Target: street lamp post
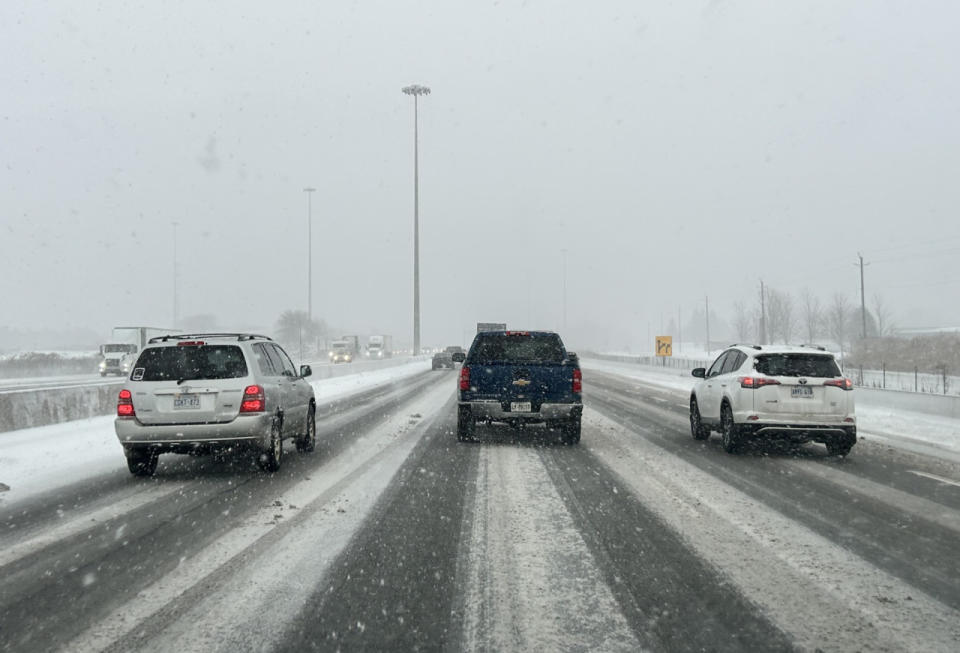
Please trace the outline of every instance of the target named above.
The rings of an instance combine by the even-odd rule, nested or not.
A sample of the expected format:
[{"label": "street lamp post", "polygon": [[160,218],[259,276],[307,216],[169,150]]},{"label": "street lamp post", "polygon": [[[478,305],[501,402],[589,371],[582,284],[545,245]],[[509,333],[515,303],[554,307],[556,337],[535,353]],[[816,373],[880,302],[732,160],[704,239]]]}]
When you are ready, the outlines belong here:
[{"label": "street lamp post", "polygon": [[173,227],[173,321],[172,328],[176,330],[178,321],[178,300],[177,293],[178,289],[177,250],[177,228],[179,223],[175,221],[171,223]]},{"label": "street lamp post", "polygon": [[307,241],[308,247],[308,300],[308,321],[312,323],[312,199],[312,194],[316,189],[312,187],[308,187],[303,189],[307,195],[308,201],[308,237]]},{"label": "street lamp post", "polygon": [[563,297],[563,320],[562,322],[564,331],[566,332],[567,326],[567,249],[561,249],[563,266],[562,269]]},{"label": "street lamp post", "polygon": [[430,94],[431,90],[427,87],[419,85],[411,85],[402,88],[402,92],[414,97],[414,355],[419,355],[420,351],[420,295],[419,272],[419,219],[418,215],[419,207],[418,172],[418,96]]}]

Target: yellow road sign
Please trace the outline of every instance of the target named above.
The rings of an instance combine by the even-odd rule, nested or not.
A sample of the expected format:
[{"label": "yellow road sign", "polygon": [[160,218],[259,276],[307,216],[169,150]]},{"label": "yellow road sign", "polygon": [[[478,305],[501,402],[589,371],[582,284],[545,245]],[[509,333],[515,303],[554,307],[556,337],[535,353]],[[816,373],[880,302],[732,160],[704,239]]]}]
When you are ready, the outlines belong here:
[{"label": "yellow road sign", "polygon": [[672,356],[672,336],[656,336],[656,356]]}]

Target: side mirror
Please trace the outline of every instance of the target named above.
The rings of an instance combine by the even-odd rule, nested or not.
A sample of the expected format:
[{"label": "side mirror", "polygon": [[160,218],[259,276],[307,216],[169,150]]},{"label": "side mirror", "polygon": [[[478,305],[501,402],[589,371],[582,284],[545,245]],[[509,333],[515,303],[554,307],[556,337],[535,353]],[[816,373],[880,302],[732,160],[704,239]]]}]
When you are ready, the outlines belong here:
[{"label": "side mirror", "polygon": [[310,365],[300,365],[300,377],[307,377],[312,375],[312,370]]},{"label": "side mirror", "polygon": [[457,362],[462,363],[465,361],[465,354],[460,352],[456,352],[452,354],[452,358],[453,362]]},{"label": "side mirror", "polygon": [[692,376],[699,378],[705,378],[706,372],[706,368],[701,367],[695,368],[691,371]]},{"label": "side mirror", "polygon": [[567,355],[567,360],[571,363],[575,364],[579,362],[579,357],[577,356],[579,355],[574,352],[567,352],[566,357]]}]

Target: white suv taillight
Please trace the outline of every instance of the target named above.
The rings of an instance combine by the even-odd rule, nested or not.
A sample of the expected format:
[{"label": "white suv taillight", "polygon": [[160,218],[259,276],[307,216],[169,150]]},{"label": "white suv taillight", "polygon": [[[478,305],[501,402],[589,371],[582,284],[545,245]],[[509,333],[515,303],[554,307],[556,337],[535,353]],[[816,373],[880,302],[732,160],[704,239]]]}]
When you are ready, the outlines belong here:
[{"label": "white suv taillight", "polygon": [[117,417],[135,417],[136,415],[132,400],[132,393],[127,389],[122,389],[119,393],[117,407]]},{"label": "white suv taillight", "polygon": [[250,385],[245,388],[239,411],[241,413],[251,413],[264,412],[266,408],[265,405],[265,395],[262,387],[258,385]]},{"label": "white suv taillight", "polygon": [[844,390],[849,391],[853,391],[853,381],[849,378],[842,378],[840,379],[833,379],[824,381],[823,386],[829,386],[838,387]]},{"label": "white suv taillight", "polygon": [[745,376],[738,379],[742,388],[754,389],[769,385],[781,385],[781,382],[776,379],[765,377],[759,377]]}]

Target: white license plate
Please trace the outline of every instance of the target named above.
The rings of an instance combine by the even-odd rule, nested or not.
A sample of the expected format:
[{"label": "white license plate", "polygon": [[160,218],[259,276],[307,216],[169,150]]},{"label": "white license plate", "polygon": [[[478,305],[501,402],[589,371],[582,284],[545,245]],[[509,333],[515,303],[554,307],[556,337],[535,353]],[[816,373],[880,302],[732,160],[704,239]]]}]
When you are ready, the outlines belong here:
[{"label": "white license plate", "polygon": [[174,396],[174,409],[178,410],[183,409],[200,409],[200,397],[196,394],[182,394]]},{"label": "white license plate", "polygon": [[532,402],[511,402],[510,407],[511,412],[532,412]]},{"label": "white license plate", "polygon": [[791,397],[796,398],[813,398],[813,388],[808,386],[795,386],[791,388]]}]

